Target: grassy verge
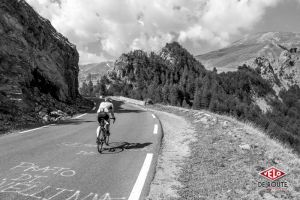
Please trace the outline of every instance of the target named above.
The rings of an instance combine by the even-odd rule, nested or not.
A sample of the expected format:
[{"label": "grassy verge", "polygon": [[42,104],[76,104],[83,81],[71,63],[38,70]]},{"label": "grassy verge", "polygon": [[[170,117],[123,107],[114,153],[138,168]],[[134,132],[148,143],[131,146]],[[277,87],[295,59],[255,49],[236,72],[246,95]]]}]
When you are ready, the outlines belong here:
[{"label": "grassy verge", "polygon": [[[150,107],[150,109],[174,114],[181,117],[190,123],[191,128],[195,130],[195,140],[188,143],[191,151],[188,157],[184,157],[180,166],[180,173],[174,179],[181,184],[177,189],[177,197],[163,197],[160,199],[256,199],[300,199],[300,158],[292,152],[292,150],[286,147],[277,141],[271,139],[265,134],[250,123],[242,123],[230,117],[219,115],[205,111],[190,110],[176,107],[155,105]],[[284,188],[273,188],[259,187],[259,183],[269,181],[258,174],[259,172],[272,166],[275,166],[288,174],[278,181],[287,182],[288,187]],[[172,136],[168,139],[172,140]],[[161,123],[164,124],[164,119]]]}]

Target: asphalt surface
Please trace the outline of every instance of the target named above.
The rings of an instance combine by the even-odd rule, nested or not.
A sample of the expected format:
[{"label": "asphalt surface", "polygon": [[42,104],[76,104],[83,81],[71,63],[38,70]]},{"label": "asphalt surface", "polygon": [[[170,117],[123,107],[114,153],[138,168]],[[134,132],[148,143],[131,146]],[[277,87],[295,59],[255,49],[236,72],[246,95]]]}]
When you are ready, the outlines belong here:
[{"label": "asphalt surface", "polygon": [[[27,200],[89,200],[128,199],[132,200],[143,199],[147,193],[153,174],[161,135],[159,121],[150,113],[131,105],[115,101],[117,121],[111,127],[110,145],[105,148],[104,154],[99,154],[96,147],[96,129],[98,125],[96,121],[96,109],[86,114],[60,124],[51,125],[26,132],[9,134],[0,137],[0,200],[10,200],[14,199]],[[159,130],[155,130],[158,124]]]}]

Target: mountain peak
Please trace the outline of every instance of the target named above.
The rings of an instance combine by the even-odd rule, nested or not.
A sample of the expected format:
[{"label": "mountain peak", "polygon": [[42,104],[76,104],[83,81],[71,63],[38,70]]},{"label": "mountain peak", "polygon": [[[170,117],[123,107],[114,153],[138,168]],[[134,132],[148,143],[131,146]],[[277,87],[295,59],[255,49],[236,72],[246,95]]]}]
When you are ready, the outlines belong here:
[{"label": "mountain peak", "polygon": [[165,45],[166,46],[162,48],[161,52],[169,52],[173,54],[181,53],[183,52],[188,54],[190,53],[177,42],[175,40],[174,42],[168,43]]},{"label": "mountain peak", "polygon": [[[181,46],[178,42],[174,41],[175,42],[167,43],[162,49],[159,54],[160,57],[174,65],[175,64],[184,63],[188,60],[194,63],[197,62],[197,61],[192,54],[189,53],[185,48]],[[199,62],[197,65],[202,68],[204,68],[203,67]]]}]

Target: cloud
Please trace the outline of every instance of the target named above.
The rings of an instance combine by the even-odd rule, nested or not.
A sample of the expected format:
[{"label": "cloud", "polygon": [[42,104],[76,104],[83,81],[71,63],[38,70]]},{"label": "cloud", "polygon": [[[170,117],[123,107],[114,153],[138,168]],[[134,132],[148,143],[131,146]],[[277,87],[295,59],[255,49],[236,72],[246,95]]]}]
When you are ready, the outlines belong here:
[{"label": "cloud", "polygon": [[69,38],[71,42],[75,43],[80,54],[80,63],[87,62],[98,62],[108,59],[117,58],[120,54],[137,48],[149,51],[156,51],[165,45],[165,43],[175,40],[179,41],[182,45],[193,53],[199,53],[200,49],[207,49],[223,47],[229,44],[234,36],[239,35],[245,30],[249,30],[262,18],[268,7],[276,6],[280,0],[188,0],[153,0],[149,1],[143,0],[89,0],[85,1],[81,0],[27,0],[41,15],[49,19],[55,28]]},{"label": "cloud", "polygon": [[78,50],[80,57],[80,64],[98,63],[104,60],[107,60],[106,57],[105,57],[102,55],[99,56],[95,54],[87,52],[88,51],[84,51]]},{"label": "cloud", "polygon": [[159,33],[153,36],[151,36],[145,33],[142,33],[138,38],[134,39],[131,45],[130,44],[130,49],[141,49],[147,51],[154,51],[154,52],[158,50],[168,42],[172,41],[173,40],[175,36],[169,33]]},{"label": "cloud", "polygon": [[255,23],[257,23],[262,17],[267,7],[274,6],[278,3],[278,0],[263,0],[265,1],[257,0],[228,0],[224,1],[214,0],[209,0],[206,7],[206,11],[202,17],[201,21],[204,27],[213,32],[219,32],[223,33],[224,32],[230,34],[238,34],[240,29],[251,29]]}]

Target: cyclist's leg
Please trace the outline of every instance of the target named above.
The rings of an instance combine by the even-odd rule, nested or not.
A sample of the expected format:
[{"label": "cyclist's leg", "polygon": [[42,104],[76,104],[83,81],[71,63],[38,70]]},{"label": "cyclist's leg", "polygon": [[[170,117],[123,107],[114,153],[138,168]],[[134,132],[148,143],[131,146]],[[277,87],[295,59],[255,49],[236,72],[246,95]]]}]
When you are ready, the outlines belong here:
[{"label": "cyclist's leg", "polygon": [[110,135],[110,121],[108,121],[107,125],[107,129],[106,129],[109,135]]},{"label": "cyclist's leg", "polygon": [[105,124],[105,126],[104,126],[106,131],[109,131],[109,122],[106,120],[104,120]]},{"label": "cyclist's leg", "polygon": [[100,131],[100,126],[99,125],[96,131],[96,135],[98,139]]},{"label": "cyclist's leg", "polygon": [[[98,113],[98,114],[97,118],[98,124],[100,124],[101,118],[102,118],[101,113]],[[100,125],[99,125],[98,126],[98,127],[96,131],[96,135],[98,139],[99,136],[100,130]]]},{"label": "cyclist's leg", "polygon": [[108,114],[107,114],[104,119],[105,119],[105,128],[109,136],[110,133],[109,131],[110,123],[110,119]]}]

